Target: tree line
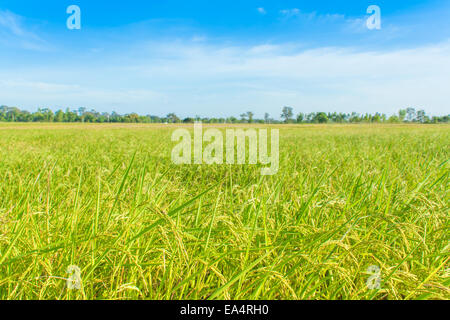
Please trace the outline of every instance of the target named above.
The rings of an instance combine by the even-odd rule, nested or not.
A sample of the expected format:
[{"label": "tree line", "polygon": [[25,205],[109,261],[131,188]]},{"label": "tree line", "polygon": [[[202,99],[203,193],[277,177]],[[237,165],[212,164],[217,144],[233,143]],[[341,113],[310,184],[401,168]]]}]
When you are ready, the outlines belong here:
[{"label": "tree line", "polygon": [[397,114],[389,116],[379,113],[372,114],[346,113],[327,113],[323,112],[303,113],[298,113],[296,116],[292,107],[284,106],[280,116],[281,120],[273,119],[267,112],[264,116],[264,119],[257,119],[253,112],[249,111],[242,114],[238,117],[216,118],[207,118],[198,116],[181,119],[174,113],[170,113],[166,116],[162,117],[151,115],[139,115],[136,113],[124,114],[122,115],[115,112],[109,113],[105,112],[101,113],[94,110],[89,110],[82,108],[75,110],[66,109],[66,111],[60,110],[54,112],[48,108],[40,108],[35,112],[31,112],[20,109],[16,107],[0,106],[0,121],[5,122],[65,122],[70,123],[74,122],[91,123],[192,123],[199,121],[206,123],[258,123],[262,124],[299,123],[400,123],[404,122],[415,123],[446,123],[450,122],[450,115],[442,116],[430,116],[426,114],[424,110],[418,110],[411,108],[401,109]]}]

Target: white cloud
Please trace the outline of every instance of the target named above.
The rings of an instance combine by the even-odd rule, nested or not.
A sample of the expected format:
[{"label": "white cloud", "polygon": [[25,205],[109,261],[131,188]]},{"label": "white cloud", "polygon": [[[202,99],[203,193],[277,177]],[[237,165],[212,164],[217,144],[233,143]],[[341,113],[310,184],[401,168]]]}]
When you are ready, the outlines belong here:
[{"label": "white cloud", "polygon": [[13,34],[17,36],[22,36],[26,33],[23,29],[21,25],[21,20],[20,16],[16,15],[13,13],[9,11],[4,11],[0,10],[0,27],[7,30]]},{"label": "white cloud", "polygon": [[0,43],[8,47],[17,47],[23,49],[30,50],[45,51],[49,49],[49,45],[42,39],[36,34],[28,29],[24,25],[24,18],[11,12],[7,10],[0,10]]},{"label": "white cloud", "polygon": [[58,92],[64,92],[77,90],[81,89],[79,85],[72,85],[53,83],[38,81],[34,81],[12,80],[7,79],[5,80],[0,80],[0,85],[10,88],[26,88],[30,90],[38,90],[42,92],[49,92],[53,93]]},{"label": "white cloud", "polygon": [[263,15],[267,14],[266,10],[262,7],[258,8],[257,7],[257,11],[261,14]]},{"label": "white cloud", "polygon": [[291,9],[286,9],[280,10],[280,14],[281,14],[286,17],[292,17],[300,15],[300,10],[298,8],[295,8]]},{"label": "white cloud", "polygon": [[[0,80],[0,94],[3,98],[1,104],[24,107],[34,109],[39,106],[45,106],[53,108],[64,108],[69,107],[74,108],[82,106],[90,107],[104,111],[111,111],[112,107],[119,108],[127,112],[124,108],[143,103],[151,104],[156,103],[164,105],[166,98],[163,94],[150,90],[140,89],[104,88],[100,86],[95,87],[76,84],[59,83],[38,81],[8,80]],[[20,103],[14,102],[14,100],[20,100]],[[134,109],[128,112],[135,111]]]},{"label": "white cloud", "polygon": [[205,36],[197,35],[193,37],[192,38],[192,42],[203,42],[207,41],[207,37]]},{"label": "white cloud", "polygon": [[448,85],[450,81],[450,42],[408,49],[396,49],[381,51],[362,51],[356,48],[327,47],[316,49],[304,50],[292,43],[276,44],[262,44],[254,46],[227,46],[188,42],[153,43],[120,51],[120,59],[102,55],[88,65],[73,62],[67,66],[45,66],[20,70],[16,67],[0,71],[0,79],[10,79],[0,82],[0,104],[34,107],[39,105],[62,106],[87,106],[103,110],[163,114],[173,111],[182,116],[195,114],[208,115],[236,115],[251,107],[259,116],[266,112],[277,116],[281,105],[292,105],[297,111],[310,112],[314,111],[377,112],[394,113],[400,108],[410,106],[426,109],[430,114],[449,114],[448,95]]},{"label": "white cloud", "polygon": [[330,24],[343,23],[355,23],[355,20],[360,20],[358,19],[344,17],[346,16],[342,14],[319,14],[315,11],[311,12],[304,12],[296,8],[292,9],[288,9],[280,10],[280,14],[282,17],[282,19],[295,19],[310,23]]}]

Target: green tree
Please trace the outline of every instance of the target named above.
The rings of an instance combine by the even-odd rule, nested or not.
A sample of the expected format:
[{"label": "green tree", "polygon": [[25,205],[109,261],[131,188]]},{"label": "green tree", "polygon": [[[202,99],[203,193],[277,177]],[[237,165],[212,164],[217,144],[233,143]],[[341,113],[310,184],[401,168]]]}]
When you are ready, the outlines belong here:
[{"label": "green tree", "polygon": [[378,123],[381,122],[381,115],[378,113],[376,113],[372,118],[372,122],[374,123]]},{"label": "green tree", "polygon": [[285,121],[285,123],[287,123],[292,119],[293,115],[293,108],[286,106],[282,109],[281,119],[282,117]]},{"label": "green tree", "polygon": [[405,109],[401,109],[399,112],[399,113],[398,117],[401,122],[403,122],[405,120],[407,112]]},{"label": "green tree", "polygon": [[179,123],[180,121],[180,120],[176,115],[175,113],[171,113],[169,114],[168,114],[166,118],[169,123]]},{"label": "green tree", "polygon": [[328,122],[328,118],[326,114],[327,113],[321,112],[320,112],[316,114],[314,118],[314,122],[319,123],[326,123]]},{"label": "green tree", "polygon": [[64,112],[62,110],[58,110],[55,114],[55,116],[54,121],[57,122],[63,122],[64,120]]},{"label": "green tree", "polygon": [[246,115],[248,119],[249,124],[250,123],[253,123],[254,113],[250,111],[248,111],[247,113],[246,111]]},{"label": "green tree", "polygon": [[426,114],[424,110],[420,110],[418,111],[417,112],[417,117],[416,117],[418,122],[423,123],[425,122]]},{"label": "green tree", "polygon": [[416,112],[414,108],[407,108],[406,112],[407,116],[407,120],[410,122],[414,121],[416,118]]},{"label": "green tree", "polygon": [[388,119],[389,124],[390,123],[396,123],[400,122],[400,120],[398,116],[394,115],[392,116]]}]

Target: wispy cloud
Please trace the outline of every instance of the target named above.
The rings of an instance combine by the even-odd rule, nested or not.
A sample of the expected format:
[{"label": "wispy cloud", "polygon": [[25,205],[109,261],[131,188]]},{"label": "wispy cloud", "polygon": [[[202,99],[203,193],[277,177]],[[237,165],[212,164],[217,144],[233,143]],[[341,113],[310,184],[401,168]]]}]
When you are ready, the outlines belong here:
[{"label": "wispy cloud", "polygon": [[[105,30],[85,30],[81,37],[69,42],[58,33],[52,34],[52,41],[60,45],[61,50],[43,54],[37,53],[14,55],[22,49],[47,48],[39,27],[34,26],[25,18],[8,11],[0,11],[0,103],[33,109],[38,106],[60,107],[75,107],[84,106],[109,111],[163,114],[174,111],[181,116],[196,114],[211,116],[239,114],[250,108],[261,115],[265,112],[275,115],[281,105],[292,105],[298,111],[394,112],[401,107],[411,106],[423,108],[434,114],[448,113],[447,88],[450,78],[450,42],[441,40],[424,42],[405,41],[386,44],[386,37],[398,34],[389,30],[393,17],[386,18],[381,32],[369,32],[365,26],[365,16],[360,17],[306,12],[293,8],[274,13],[275,17],[264,17],[270,24],[271,29],[283,30],[274,36],[256,37],[222,33],[181,21],[149,21]],[[298,30],[311,32],[310,39]],[[259,10],[253,12],[253,18],[258,15]]]},{"label": "wispy cloud", "polygon": [[256,9],[258,10],[257,11],[261,14],[263,15],[267,14],[267,11],[264,9],[266,8],[260,7]]},{"label": "wispy cloud", "polygon": [[10,11],[6,10],[0,10],[0,44],[10,47],[15,47],[23,49],[30,50],[45,51],[49,49],[49,44],[36,34],[25,27],[25,19],[22,17]]},{"label": "wispy cloud", "polygon": [[285,19],[293,18],[307,22],[331,23],[337,22],[341,22],[347,20],[351,20],[353,19],[348,19],[342,14],[335,14],[331,13],[323,14],[319,14],[315,11],[311,12],[304,12],[297,8],[289,9],[280,10],[280,15]]},{"label": "wispy cloud", "polygon": [[25,33],[19,25],[19,16],[16,15],[8,11],[1,11],[0,9],[0,27],[4,28],[16,35],[22,35]]},{"label": "wispy cloud", "polygon": [[[0,71],[0,78],[11,80],[0,82],[0,95],[5,103],[27,106],[43,105],[90,106],[103,110],[115,109],[120,112],[133,111],[162,114],[173,110],[181,116],[189,115],[191,110],[204,115],[223,115],[238,114],[245,108],[253,106],[259,113],[270,112],[283,104],[292,105],[299,111],[361,111],[362,106],[366,112],[380,111],[390,114],[402,107],[409,106],[419,107],[436,114],[448,113],[447,85],[450,81],[450,42],[414,48],[379,51],[365,51],[355,48],[325,47],[317,49],[303,50],[290,43],[273,45],[265,44],[254,46],[225,46],[194,43],[158,43],[147,44],[148,49],[134,48],[120,52],[120,61],[93,61],[88,65],[73,65],[65,67],[50,67],[28,70],[26,79],[18,79],[14,71]],[[58,83],[52,83],[50,79],[59,79]]]},{"label": "wispy cloud", "polygon": [[300,11],[298,8],[295,8],[291,9],[286,9],[280,10],[280,14],[288,18],[292,17],[299,16],[301,12]]},{"label": "wispy cloud", "polygon": [[[22,107],[35,108],[39,106],[44,106],[52,108],[61,107],[65,108],[69,107],[73,108],[82,106],[96,108],[101,111],[103,107],[106,112],[113,107],[123,110],[131,105],[143,103],[165,105],[166,97],[162,94],[151,90],[145,89],[105,88],[100,85],[95,87],[90,85],[70,84],[70,79],[62,79],[65,83],[48,82],[18,79],[20,80],[0,80],[0,94],[7,100],[16,98],[26,93],[27,97],[23,97],[20,105]],[[18,105],[15,103],[10,103],[10,105]]]},{"label": "wispy cloud", "polygon": [[203,42],[207,41],[207,37],[202,35],[196,35],[192,37],[192,41],[195,42]]}]

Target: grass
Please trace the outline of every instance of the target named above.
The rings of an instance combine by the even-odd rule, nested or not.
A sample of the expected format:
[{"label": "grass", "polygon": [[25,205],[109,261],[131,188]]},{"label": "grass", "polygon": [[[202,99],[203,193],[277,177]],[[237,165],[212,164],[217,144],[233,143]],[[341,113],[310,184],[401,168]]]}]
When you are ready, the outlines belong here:
[{"label": "grass", "polygon": [[[276,176],[262,177],[258,166],[198,165],[174,166],[170,159],[172,126],[152,125],[104,125],[0,124],[0,299],[449,299],[449,154],[450,126],[378,125],[280,126],[280,170]],[[82,286],[80,290],[68,290],[65,279],[70,264],[81,268]],[[366,272],[371,265],[381,269],[381,289],[370,290],[365,283],[372,275]]]}]

